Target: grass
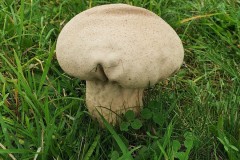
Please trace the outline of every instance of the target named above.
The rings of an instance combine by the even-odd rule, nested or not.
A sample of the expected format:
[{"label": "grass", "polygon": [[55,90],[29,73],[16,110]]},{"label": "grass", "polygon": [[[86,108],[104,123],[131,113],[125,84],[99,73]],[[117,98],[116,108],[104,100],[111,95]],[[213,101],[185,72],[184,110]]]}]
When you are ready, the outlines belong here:
[{"label": "grass", "polygon": [[[0,5],[0,136],[0,159],[68,159],[72,160],[79,159],[113,159],[134,159],[138,160],[149,159],[209,159],[221,160],[225,159],[236,160],[240,159],[240,9],[240,0],[204,0],[200,1],[168,0],[127,0],[123,1],[119,0],[108,1],[62,0],[51,1],[43,0],[1,0]],[[146,90],[145,99],[145,108],[149,109],[137,118],[143,123],[141,128],[130,128],[125,131],[118,127],[114,128],[106,123],[106,129],[101,129],[97,123],[91,119],[86,109],[84,100],[85,90],[84,82],[66,75],[60,68],[56,60],[55,53],[56,38],[64,25],[75,15],[88,8],[99,5],[119,2],[147,8],[160,16],[173,27],[182,39],[185,50],[185,62],[178,74],[152,88]]]}]

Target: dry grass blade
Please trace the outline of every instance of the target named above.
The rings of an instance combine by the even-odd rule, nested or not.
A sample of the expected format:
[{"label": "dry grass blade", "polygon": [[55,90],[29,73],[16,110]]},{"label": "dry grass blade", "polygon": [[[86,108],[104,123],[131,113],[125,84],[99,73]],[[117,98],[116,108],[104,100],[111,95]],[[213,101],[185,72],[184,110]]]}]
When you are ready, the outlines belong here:
[{"label": "dry grass blade", "polygon": [[180,21],[181,24],[186,23],[186,22],[198,19],[205,18],[217,15],[222,14],[223,13],[213,13],[213,14],[199,15],[184,19]]},{"label": "dry grass blade", "polygon": [[[12,160],[16,160],[17,159],[13,156],[14,155],[10,153],[8,154],[9,156]],[[1,143],[0,142],[0,147],[5,150],[8,149]]]}]

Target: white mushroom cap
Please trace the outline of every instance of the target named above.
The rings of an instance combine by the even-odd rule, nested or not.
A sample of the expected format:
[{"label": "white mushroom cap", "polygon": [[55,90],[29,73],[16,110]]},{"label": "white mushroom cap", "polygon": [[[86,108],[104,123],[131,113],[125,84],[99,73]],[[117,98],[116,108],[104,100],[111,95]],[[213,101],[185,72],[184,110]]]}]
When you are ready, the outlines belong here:
[{"label": "white mushroom cap", "polygon": [[68,22],[62,30],[58,38],[56,49],[58,61],[63,70],[70,75],[77,77],[83,80],[92,81],[96,80],[114,82],[125,88],[144,88],[155,84],[159,81],[168,77],[180,68],[183,61],[184,53],[183,47],[181,41],[176,33],[167,23],[154,13],[142,8],[121,4],[112,4],[110,5],[104,5],[92,8],[77,15]]},{"label": "white mushroom cap", "polygon": [[86,81],[86,101],[88,109],[92,116],[101,119],[96,111],[97,110],[111,123],[115,124],[117,120],[116,114],[120,114],[125,112],[130,109],[139,114],[142,104],[143,89],[149,86],[155,84],[159,81],[168,77],[180,68],[183,61],[184,53],[181,41],[176,33],[168,24],[155,14],[145,9],[123,4],[113,4],[95,7],[85,11],[77,15],[65,25],[58,38],[56,48],[57,58],[62,69],[68,74]]}]

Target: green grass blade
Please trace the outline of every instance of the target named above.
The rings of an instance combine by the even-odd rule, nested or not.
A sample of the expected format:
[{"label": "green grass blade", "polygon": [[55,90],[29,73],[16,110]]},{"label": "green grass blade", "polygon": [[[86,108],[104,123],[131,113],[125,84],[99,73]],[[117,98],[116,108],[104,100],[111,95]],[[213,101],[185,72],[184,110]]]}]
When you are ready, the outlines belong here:
[{"label": "green grass blade", "polygon": [[[162,154],[164,155],[164,159],[167,160],[169,159],[166,152],[164,148],[166,148],[160,144],[158,140],[157,143],[157,144],[159,148],[160,149]],[[161,158],[161,156],[162,158],[161,154],[158,159],[159,160],[163,159]]]},{"label": "green grass blade", "polygon": [[100,139],[100,135],[97,135],[94,140],[94,141],[90,147],[83,160],[90,160],[91,157],[94,151],[98,144]]},{"label": "green grass blade", "polygon": [[51,48],[49,54],[48,58],[45,65],[42,76],[41,75],[40,83],[38,88],[38,92],[36,93],[40,94],[40,92],[45,81],[47,77],[47,74],[51,65],[51,62],[55,52],[55,43],[54,43]]},{"label": "green grass blade", "polygon": [[6,124],[3,119],[1,112],[0,115],[0,122],[1,128],[5,141],[7,145],[7,147],[11,147],[12,145],[11,146],[10,136],[9,138],[10,134],[8,133],[8,131],[9,133],[8,128]]},{"label": "green grass blade", "polygon": [[[127,153],[128,152],[128,148],[127,147],[122,140],[118,135],[111,125],[110,125],[100,113],[98,110],[98,113],[100,116],[105,126],[112,135],[115,140],[120,148],[123,154],[123,155]],[[132,156],[128,157],[128,158],[133,160]]]},{"label": "green grass blade", "polygon": [[25,149],[0,149],[0,154],[4,154],[17,153],[26,154],[31,153],[33,152]]},{"label": "green grass blade", "polygon": [[130,156],[131,158],[132,153],[141,148],[141,146],[136,146],[138,147],[135,147],[126,153],[124,154],[119,158],[117,159],[120,160],[125,160],[129,159]]}]

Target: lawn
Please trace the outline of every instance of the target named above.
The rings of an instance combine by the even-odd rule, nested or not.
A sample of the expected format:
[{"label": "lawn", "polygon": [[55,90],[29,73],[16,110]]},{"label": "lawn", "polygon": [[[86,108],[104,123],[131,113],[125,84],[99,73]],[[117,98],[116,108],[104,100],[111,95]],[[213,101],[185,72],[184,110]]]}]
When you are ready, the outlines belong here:
[{"label": "lawn", "polygon": [[[200,160],[240,160],[240,0],[195,0],[191,1],[179,0],[111,0],[89,0],[0,0],[0,6],[0,154],[0,160],[11,159],[24,160],[28,159],[89,160],[123,160],[130,159],[143,160],[178,159],[183,160],[187,159]],[[145,91],[144,108],[140,115],[136,116],[130,111],[123,117],[123,121],[119,126],[113,127],[105,122],[105,129],[101,128],[97,122],[91,119],[85,105],[85,82],[67,75],[61,69],[56,59],[55,50],[57,37],[64,25],[75,15],[89,8],[110,3],[125,3],[145,8],[152,11],[160,16],[174,28],[182,40],[185,51],[184,63],[178,73],[170,78],[150,88]]]}]

